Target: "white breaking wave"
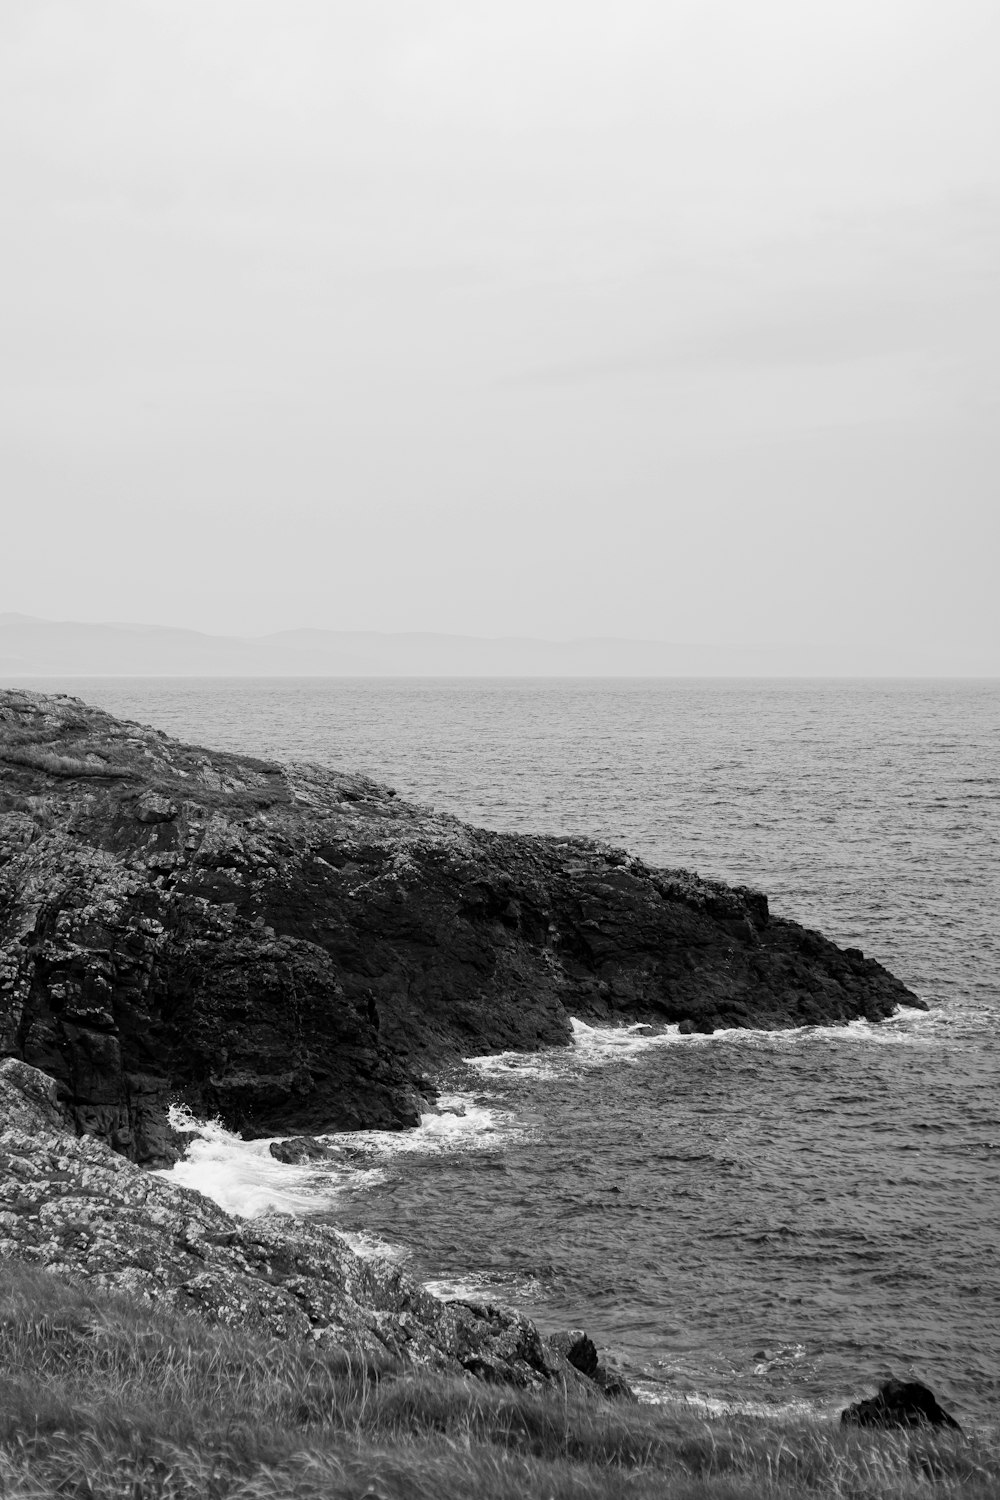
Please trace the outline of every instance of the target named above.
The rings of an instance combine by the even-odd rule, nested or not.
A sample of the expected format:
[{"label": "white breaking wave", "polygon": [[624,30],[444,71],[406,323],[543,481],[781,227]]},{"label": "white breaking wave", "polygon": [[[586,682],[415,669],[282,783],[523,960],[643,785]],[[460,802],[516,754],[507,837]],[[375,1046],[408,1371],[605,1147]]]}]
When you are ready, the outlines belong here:
[{"label": "white breaking wave", "polygon": [[[380,1162],[405,1153],[428,1154],[487,1149],[520,1134],[505,1114],[478,1103],[478,1094],[441,1095],[434,1112],[423,1115],[419,1126],[406,1131],[364,1131],[332,1134],[316,1138],[345,1154],[296,1165],[280,1162],[269,1153],[273,1138],[246,1141],[216,1120],[200,1121],[185,1106],[172,1106],[168,1116],[174,1129],[190,1138],[183,1159],[157,1174],[176,1184],[196,1190],[238,1217],[253,1218],[272,1211],[306,1217],[335,1209],[344,1191],[370,1188],[385,1181],[386,1173]],[[407,1252],[363,1236],[345,1237],[357,1253],[370,1258],[398,1260]]]},{"label": "white breaking wave", "polygon": [[568,1076],[581,1070],[602,1067],[613,1062],[632,1062],[650,1048],[689,1039],[680,1036],[677,1025],[655,1028],[643,1022],[620,1026],[593,1026],[571,1017],[572,1039],[570,1047],[556,1047],[528,1053],[513,1052],[465,1058],[466,1064],[482,1075],[491,1078],[512,1078],[555,1079]]},{"label": "white breaking wave", "polygon": [[527,1301],[533,1301],[544,1295],[544,1285],[540,1278],[527,1272],[482,1274],[463,1272],[449,1276],[430,1279],[423,1283],[424,1289],[442,1301],[465,1300],[496,1305],[515,1311]]},{"label": "white breaking wave", "polygon": [[272,1138],[246,1141],[217,1121],[198,1121],[185,1106],[171,1106],[168,1119],[175,1130],[191,1137],[183,1159],[157,1173],[174,1183],[198,1191],[227,1211],[241,1217],[254,1218],[269,1212],[309,1215],[329,1209],[346,1187],[371,1186],[385,1175],[370,1168],[362,1169],[333,1160],[299,1165],[281,1163],[269,1153]]},{"label": "white breaking wave", "polygon": [[831,1420],[837,1416],[845,1403],[841,1401],[820,1405],[801,1399],[785,1402],[769,1403],[710,1397],[696,1393],[679,1393],[645,1380],[638,1379],[629,1381],[641,1403],[650,1405],[683,1407],[717,1418],[748,1416],[756,1418]]},{"label": "white breaking wave", "polygon": [[498,1054],[465,1058],[464,1062],[485,1077],[511,1077],[549,1080],[561,1077],[565,1072],[566,1049],[548,1050],[538,1052],[505,1052]]},{"label": "white breaking wave", "polygon": [[375,1157],[387,1158],[407,1154],[440,1154],[489,1149],[523,1134],[508,1113],[483,1105],[481,1092],[440,1094],[434,1110],[422,1115],[420,1125],[410,1130],[398,1131],[369,1130],[331,1135],[323,1139]]},{"label": "white breaking wave", "polygon": [[687,1042],[689,1038],[681,1035],[677,1024],[655,1027],[646,1023],[635,1023],[624,1026],[592,1026],[574,1018],[571,1023],[573,1028],[573,1047],[577,1062],[587,1067],[601,1067],[614,1062],[632,1062],[653,1048]]},{"label": "white breaking wave", "polygon": [[423,1282],[424,1289],[437,1298],[444,1301],[457,1300],[484,1301],[483,1285],[475,1278],[444,1278]]},{"label": "white breaking wave", "polygon": [[357,1232],[337,1230],[338,1237],[345,1242],[352,1251],[362,1259],[385,1261],[398,1264],[408,1259],[411,1253],[406,1247],[392,1244],[366,1231]]},{"label": "white breaking wave", "polygon": [[910,1046],[932,1045],[938,1040],[941,1028],[950,1024],[948,1015],[942,1010],[923,1011],[908,1008],[881,1022],[856,1019],[841,1025],[809,1025],[773,1031],[752,1029],[724,1029],[699,1040],[765,1047],[795,1046],[817,1040],[849,1043],[861,1041],[875,1045]]},{"label": "white breaking wave", "polygon": [[739,1045],[760,1048],[791,1046],[818,1039],[849,1043],[862,1040],[880,1045],[931,1045],[937,1040],[941,1027],[948,1024],[948,1016],[941,1010],[922,1011],[906,1008],[887,1020],[876,1023],[856,1019],[841,1025],[807,1025],[775,1031],[750,1028],[723,1028],[709,1034],[696,1033],[682,1034],[677,1024],[655,1025],[647,1023],[595,1026],[571,1017],[572,1037],[571,1045],[524,1053],[512,1051],[463,1059],[467,1065],[483,1076],[494,1079],[512,1078],[557,1079],[618,1062],[633,1063],[651,1049],[669,1046]]},{"label": "white breaking wave", "polygon": [[[490,1094],[479,1091],[444,1094],[414,1129],[398,1131],[359,1131],[318,1137],[336,1152],[328,1159],[294,1165],[280,1162],[269,1153],[272,1138],[247,1141],[215,1121],[199,1121],[183,1106],[172,1106],[169,1117],[174,1129],[190,1138],[184,1158],[159,1175],[204,1194],[230,1213],[250,1219],[271,1211],[305,1217],[334,1210],[345,1191],[371,1188],[385,1181],[385,1164],[394,1157],[490,1150],[524,1137],[526,1130],[511,1114],[487,1103]],[[681,1035],[677,1025],[594,1026],[574,1018],[571,1046],[530,1053],[510,1052],[466,1059],[468,1065],[484,1078],[510,1082],[518,1078],[549,1080],[570,1077],[615,1063],[635,1064],[650,1049],[677,1046],[731,1045],[761,1049],[785,1048],[818,1039],[840,1043],[863,1041],[880,1045],[933,1045],[948,1022],[945,1012],[904,1010],[886,1022],[853,1021],[843,1026],[808,1026],[783,1031],[721,1030],[711,1035]],[[358,1253],[398,1260],[405,1252],[391,1246],[374,1247],[358,1243]]]},{"label": "white breaking wave", "polygon": [[880,1023],[857,1018],[844,1024],[808,1025],[778,1030],[750,1028],[721,1028],[710,1034],[694,1033],[682,1035],[677,1024],[658,1027],[638,1024],[622,1027],[592,1027],[576,1019],[572,1021],[574,1050],[588,1063],[599,1066],[619,1059],[629,1061],[653,1047],[674,1044],[687,1045],[793,1045],[812,1040],[854,1041],[863,1040],[880,1044],[932,1039],[929,1033],[936,1032],[946,1019],[942,1012],[907,1009]]}]

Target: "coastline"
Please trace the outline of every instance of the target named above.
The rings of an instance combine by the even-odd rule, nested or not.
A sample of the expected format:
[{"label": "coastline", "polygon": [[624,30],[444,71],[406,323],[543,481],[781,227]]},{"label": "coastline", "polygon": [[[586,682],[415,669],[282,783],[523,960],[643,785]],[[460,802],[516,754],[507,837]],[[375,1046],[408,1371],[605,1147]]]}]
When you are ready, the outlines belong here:
[{"label": "coastline", "polygon": [[926,1005],[873,959],[769,912],[766,896],[684,871],[652,867],[623,850],[588,839],[493,833],[404,801],[371,779],[303,763],[288,765],[190,746],[67,697],[0,692],[0,853],[9,899],[0,923],[0,947],[9,973],[5,1049],[59,1078],[80,1130],[99,1134],[135,1160],[166,1166],[177,1153],[165,1116],[171,1099],[250,1135],[412,1126],[434,1091],[429,1076],[473,1052],[529,1051],[570,1041],[572,1015],[601,1026],[644,1021],[704,1034],[729,1027],[769,1029],[885,1018],[900,1008]]},{"label": "coastline", "polygon": [[[924,1427],[900,1432],[855,1429],[792,1411],[751,1413],[682,1400],[643,1405],[581,1373],[571,1356],[589,1343],[579,1332],[545,1344],[525,1320],[471,1304],[429,1306],[403,1276],[359,1262],[321,1233],[322,1259],[308,1254],[317,1236],[279,1217],[245,1229],[191,1192],[168,1186],[95,1140],[68,1137],[52,1081],[10,1060],[0,1065],[0,1182],[17,1184],[0,1214],[3,1233],[17,1220],[24,1237],[5,1243],[0,1275],[0,1337],[6,1354],[0,1468],[6,1493],[20,1497],[76,1487],[80,1493],[158,1500],[200,1492],[228,1498],[346,1494],[465,1496],[683,1497],[726,1500],[734,1493],[775,1497],[840,1494],[906,1500],[931,1493],[985,1500],[1000,1479],[1000,1449],[994,1436]],[[318,1310],[309,1270],[336,1292],[310,1338],[293,1321]],[[189,1273],[170,1289],[167,1261]]]},{"label": "coastline", "polygon": [[[228,962],[258,962],[262,949],[278,964],[302,953],[298,945],[313,941],[275,929],[262,908],[252,917],[241,914],[249,892],[254,900],[273,899],[274,887],[254,886],[253,865],[260,851],[252,843],[277,803],[264,807],[242,805],[249,786],[252,796],[270,797],[277,783],[291,789],[291,796],[276,805],[287,820],[289,807],[301,826],[307,826],[324,886],[324,899],[333,891],[334,904],[338,898],[333,878],[322,873],[323,865],[341,874],[350,863],[351,898],[371,901],[382,917],[400,888],[409,898],[427,873],[436,898],[435,920],[440,925],[442,892],[458,915],[462,961],[468,965],[472,984],[482,987],[483,967],[470,960],[469,934],[488,951],[503,983],[522,983],[522,993],[536,982],[539,970],[518,974],[516,965],[532,945],[544,956],[543,965],[552,980],[565,1019],[558,1027],[540,1029],[533,1011],[534,1035],[509,1034],[510,1016],[502,1017],[504,1027],[485,1031],[488,1042],[513,1040],[513,1048],[501,1046],[491,1054],[493,1062],[504,1055],[528,1061],[540,1040],[551,1047],[564,1042],[571,1028],[569,1007],[581,999],[587,1027],[615,1026],[621,1032],[653,1022],[689,1047],[723,1042],[730,1029],[716,1024],[734,1018],[734,1029],[747,1037],[772,1034],[773,1025],[790,1038],[802,1026],[815,1030],[816,1022],[800,1018],[797,976],[823,977],[837,986],[829,1017],[838,1030],[858,1024],[845,1010],[845,995],[861,1015],[870,1007],[876,1026],[880,1015],[892,1013],[902,987],[878,965],[852,950],[838,950],[814,932],[770,916],[762,896],[744,888],[736,890],[675,871],[656,871],[616,849],[589,841],[491,835],[421,809],[408,809],[388,791],[364,779],[302,766],[290,771],[267,763],[184,747],[153,731],[114,722],[103,740],[95,732],[97,722],[84,709],[81,734],[81,704],[68,702],[69,734],[62,733],[63,700],[51,721],[43,723],[44,736],[28,740],[29,760],[8,758],[2,769],[9,797],[7,830],[22,836],[20,846],[14,840],[8,848],[8,866],[13,865],[18,881],[30,877],[32,896],[54,892],[44,857],[46,843],[57,848],[63,884],[44,934],[36,923],[33,962],[43,958],[61,991],[62,1006],[50,1006],[43,1034],[52,1057],[66,1040],[76,1046],[73,1056],[80,1059],[80,1037],[84,1037],[93,1057],[102,1055],[93,1040],[112,1036],[119,1047],[133,1045],[143,1014],[135,1005],[135,985],[128,994],[130,1036],[113,1007],[100,1016],[80,1002],[110,985],[113,992],[117,975],[108,971],[107,960],[151,933],[141,923],[161,921],[162,902],[184,906],[187,921],[195,911],[211,919],[214,942],[231,942],[234,931],[240,940]],[[135,1151],[135,1123],[145,1109],[149,1137],[165,1146],[160,1165],[175,1159],[179,1145],[163,1113],[161,1120],[150,1125],[156,1106],[152,1099],[186,1091],[183,1081],[167,1078],[156,1095],[157,1079],[137,1072],[133,1066],[122,1070],[128,1081],[123,1105],[114,1105],[105,1098],[84,1096],[76,1085],[82,1075],[79,1067],[65,1069],[60,1080],[60,1108],[68,1108],[74,1128],[92,1132],[126,1154],[155,1163],[157,1154]],[[651,947],[665,948],[663,929],[633,945],[622,962],[622,912],[649,914],[643,903],[651,886],[655,891],[659,909],[668,910],[672,922],[669,932],[675,954],[686,935],[698,935],[688,952],[700,950],[707,959],[691,983],[704,988],[706,977],[715,981],[714,1008],[698,1018],[690,1014],[690,1000],[686,994],[678,1001],[663,989],[652,1001],[647,963]],[[580,908],[572,920],[541,941],[524,942],[522,890],[500,889],[487,883],[484,895],[481,859],[471,889],[475,899],[470,905],[469,852],[495,860],[498,849],[504,854],[510,874],[510,852],[532,859],[532,896],[536,898],[540,879],[552,880],[554,870],[559,881],[560,918],[570,904],[567,891]],[[733,998],[721,988],[724,974],[749,955],[767,962],[776,951],[787,968],[794,1005],[775,1008],[774,990],[764,987],[761,993],[770,997],[759,1015],[726,1011]],[[415,1117],[435,1094],[427,1069],[469,1054],[461,1050],[469,1034],[470,1011],[466,1008],[458,1035],[437,1030],[431,1046],[425,1034],[413,1050],[420,1069],[401,1080],[384,1069],[376,1082],[410,1090]],[[382,856],[374,871],[359,860],[336,862],[346,847],[352,854],[373,844],[359,845],[356,832],[361,820],[370,841],[373,823],[406,824],[409,841],[403,850],[398,839],[392,845],[393,872],[386,883]],[[367,1021],[376,1038],[376,1051],[388,1034],[400,1057],[399,1037],[407,1038],[406,1017],[380,994],[375,1001],[375,1017],[352,996],[355,1021]],[[105,886],[105,908],[81,904],[73,888],[74,868],[81,869],[81,882],[92,878],[95,868],[110,876],[111,924],[106,909],[109,887]],[[33,763],[30,756],[75,756],[85,738],[89,769]],[[179,945],[159,947],[143,946],[155,974],[158,965],[176,963]],[[273,1086],[276,1076],[261,1069],[256,1076],[243,1074],[239,1087],[244,1091]],[[211,804],[210,816],[202,822],[177,808],[181,791],[199,806]],[[241,1119],[235,1110],[228,1118],[262,1141],[268,1138],[267,1122]],[[97,858],[85,854],[82,865],[69,864],[70,880],[66,883],[67,832],[72,837],[75,858],[90,845]],[[137,755],[122,767],[130,774],[119,775],[114,767],[124,738]],[[401,852],[417,867],[409,885],[398,879]],[[441,854],[458,848],[463,880],[454,884],[454,869]],[[607,913],[613,916],[617,946],[608,958]],[[204,935],[196,923],[186,929],[185,939],[204,946]],[[327,996],[339,1002],[347,991],[338,976],[339,987],[328,985]],[[209,1094],[189,1094],[191,1108],[212,1102]],[[163,1037],[163,1014],[146,1011],[158,1029],[157,1040]],[[349,830],[343,842],[330,842],[330,826],[336,817],[339,837]],[[600,917],[583,908],[581,893],[589,903],[600,901]],[[302,1119],[289,1110],[288,1127],[299,1130]],[[446,929],[446,944],[455,944],[455,926]],[[27,815],[37,830],[24,840]],[[71,964],[50,963],[61,955],[72,954]],[[274,871],[273,844],[263,851]],[[405,1131],[413,1117],[391,1121]],[[606,978],[608,962],[618,967],[611,982]],[[107,1014],[116,1019],[116,1031],[108,1031]],[[34,701],[44,720],[52,711]],[[284,821],[279,832],[286,841],[290,822]],[[560,1012],[551,1005],[547,1016],[560,1020]],[[108,730],[108,716],[101,716],[101,733]],[[302,849],[292,845],[292,858],[301,858]],[[52,1021],[63,1015],[62,1034]],[[197,774],[197,788],[183,785]],[[628,971],[639,957],[638,976]],[[566,927],[572,927],[572,942],[566,944]],[[70,985],[70,1005],[65,1005],[67,979]],[[519,907],[514,922],[508,903]],[[317,827],[325,842],[314,841]],[[108,1115],[118,1109],[117,1124]],[[246,863],[232,860],[235,851]],[[903,990],[912,1006],[917,1000]],[[30,1039],[31,1025],[22,1032]],[[75,1089],[66,1089],[72,1076]],[[290,965],[295,980],[299,971]]]},{"label": "coastline", "polygon": [[926,1495],[991,1500],[1000,1479],[1000,1451],[994,1438],[929,1430],[889,1434],[797,1419],[710,1417],[679,1408],[596,1405],[569,1392],[535,1393],[431,1374],[395,1374],[236,1328],[220,1328],[121,1296],[94,1292],[13,1262],[0,1263],[0,1333],[17,1381],[0,1378],[5,1399],[0,1428],[0,1469],[6,1492],[19,1500],[67,1491],[137,1500],[184,1500],[197,1493],[229,1500],[324,1500],[328,1496],[504,1500],[530,1496],[606,1500],[730,1500],[733,1494],[781,1500],[850,1494],[860,1500],[922,1500]]},{"label": "coastline", "polygon": [[[802,1287],[794,1261],[816,1221],[796,1172],[801,1139],[787,1136],[787,1201],[798,1204],[798,1233],[767,1249],[768,1227],[793,1224],[768,1184],[758,1178],[757,1196],[770,1203],[741,1225],[742,1198],[713,1208],[711,1183],[730,1176],[738,1148],[724,1119],[713,1134],[723,1145],[720,1162],[711,1135],[678,1139],[668,1121],[658,1134],[651,1105],[619,1138],[621,1150],[600,1138],[630,1116],[665,1062],[696,1120],[705,1100],[689,1093],[684,1081],[706,1067],[710,1078],[749,1067],[780,1091],[787,1085],[787,1064],[810,1070],[810,1058],[839,1056],[859,1079],[898,1055],[918,1063],[944,1040],[941,1015],[907,1012],[894,1022],[774,1033],[733,1030],[706,1037],[634,1025],[608,1030],[576,1022],[573,1048],[470,1058],[418,1129],[323,1136],[313,1151],[269,1156],[266,1142],[245,1142],[214,1124],[201,1126],[185,1161],[166,1174],[244,1215],[273,1210],[305,1214],[342,1232],[361,1255],[393,1260],[436,1296],[492,1303],[527,1314],[544,1330],[580,1320],[614,1357],[643,1399],[709,1402],[713,1409],[831,1410],[858,1395],[881,1365],[879,1343],[844,1354],[853,1327],[844,1320],[803,1320],[787,1302]],[[679,1242],[712,1253],[712,1234],[747,1236],[732,1243],[745,1275],[772,1256],[771,1276],[785,1278],[780,1306],[769,1312],[746,1282],[747,1310],[724,1330],[726,1300],[714,1311],[706,1294],[731,1257],[692,1279],[674,1262]],[[955,1362],[939,1350],[916,1365],[921,1378],[936,1386]],[[822,1225],[838,1219],[821,1206],[838,1189],[830,1178],[814,1189]],[[631,1248],[612,1272],[615,1238],[632,1222]],[[629,1320],[645,1312],[652,1331],[638,1339]],[[574,1223],[584,1239],[575,1254],[565,1236]],[[871,1272],[880,1273],[886,1264],[873,1242]],[[762,1161],[770,1147],[759,1135],[751,1153]],[[704,1213],[698,1210],[698,1187],[706,1192]],[[648,1160],[653,1177],[635,1176]],[[584,1131],[577,1109],[593,1119]]]}]

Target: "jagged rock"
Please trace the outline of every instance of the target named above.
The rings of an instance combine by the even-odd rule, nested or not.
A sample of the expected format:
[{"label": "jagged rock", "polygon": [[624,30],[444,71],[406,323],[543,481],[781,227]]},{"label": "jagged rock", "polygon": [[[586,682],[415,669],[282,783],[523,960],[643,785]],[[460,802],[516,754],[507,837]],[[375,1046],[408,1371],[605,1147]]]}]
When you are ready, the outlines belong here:
[{"label": "jagged rock", "polygon": [[922,1425],[943,1426],[961,1431],[960,1424],[940,1406],[931,1390],[920,1382],[891,1379],[883,1384],[875,1396],[849,1406],[841,1413],[841,1424],[851,1426],[876,1427],[917,1427]]},{"label": "jagged rock", "polygon": [[587,1334],[582,1330],[576,1329],[554,1335],[551,1340],[552,1344],[564,1353],[571,1364],[589,1378],[594,1375],[598,1367],[599,1358],[597,1349]]},{"label": "jagged rock", "polygon": [[14,1129],[26,1134],[36,1132],[68,1131],[71,1127],[69,1114],[59,1101],[57,1085],[53,1079],[15,1058],[0,1059],[0,1129]]},{"label": "jagged rock", "polygon": [[624,1377],[600,1364],[598,1350],[587,1334],[581,1328],[550,1335],[549,1344],[564,1355],[571,1365],[594,1384],[608,1399],[634,1402],[637,1398]]},{"label": "jagged rock", "polygon": [[155,792],[148,792],[138,799],[135,808],[135,816],[140,823],[153,824],[172,821],[177,815],[177,809],[168,797],[159,794]]},{"label": "jagged rock", "polygon": [[[689,1021],[695,1030],[881,1019],[918,1000],[879,964],[769,913],[765,896],[677,870],[657,869],[597,841],[497,834],[406,803],[367,778],[304,764],[285,765],[189,746],[64,696],[4,690],[0,695],[0,1055],[18,1056],[53,1076],[79,1130],[97,1135],[139,1162],[170,1162],[178,1151],[165,1117],[171,1099],[253,1136],[414,1125],[428,1100],[427,1076],[464,1056],[569,1042],[572,1016],[594,1023]],[[166,809],[171,816],[143,822],[143,809]]]},{"label": "jagged rock", "polygon": [[248,1221],[230,1215],[203,1196],[137,1166],[94,1137],[74,1137],[59,1129],[54,1084],[18,1061],[0,1065],[0,1256],[15,1257],[97,1286],[202,1315],[209,1322],[254,1326],[279,1337],[305,1340],[383,1361],[460,1373],[464,1371],[507,1384],[536,1387],[554,1381],[594,1390],[558,1349],[547,1343],[528,1319],[493,1306],[438,1301],[396,1266],[359,1258],[330,1227],[275,1214]]}]

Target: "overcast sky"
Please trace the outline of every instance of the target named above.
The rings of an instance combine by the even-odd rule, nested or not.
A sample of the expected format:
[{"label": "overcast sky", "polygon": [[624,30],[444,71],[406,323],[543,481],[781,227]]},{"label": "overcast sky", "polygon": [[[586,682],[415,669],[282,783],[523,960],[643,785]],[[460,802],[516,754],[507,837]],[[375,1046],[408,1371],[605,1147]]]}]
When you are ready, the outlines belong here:
[{"label": "overcast sky", "polygon": [[0,8],[0,355],[4,565],[0,608],[62,618],[139,620],[247,633],[300,625],[567,637],[604,634],[693,642],[940,642],[958,654],[1000,646],[1000,87],[1000,5],[992,0],[507,0],[4,0]]}]

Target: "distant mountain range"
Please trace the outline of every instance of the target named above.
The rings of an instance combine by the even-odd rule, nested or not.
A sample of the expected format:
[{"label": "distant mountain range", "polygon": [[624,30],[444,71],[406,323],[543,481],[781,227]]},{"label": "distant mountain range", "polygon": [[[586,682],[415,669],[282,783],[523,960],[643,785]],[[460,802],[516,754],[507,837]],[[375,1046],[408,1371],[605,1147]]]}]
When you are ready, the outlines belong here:
[{"label": "distant mountain range", "polygon": [[752,646],[683,644],[611,638],[591,638],[560,642],[522,637],[484,638],[443,634],[295,629],[257,637],[219,636],[173,627],[46,620],[10,613],[0,615],[0,678],[86,676],[592,676],[596,677],[809,676],[994,676],[1000,667],[996,659],[969,660],[968,653],[848,646]]}]

